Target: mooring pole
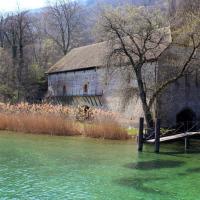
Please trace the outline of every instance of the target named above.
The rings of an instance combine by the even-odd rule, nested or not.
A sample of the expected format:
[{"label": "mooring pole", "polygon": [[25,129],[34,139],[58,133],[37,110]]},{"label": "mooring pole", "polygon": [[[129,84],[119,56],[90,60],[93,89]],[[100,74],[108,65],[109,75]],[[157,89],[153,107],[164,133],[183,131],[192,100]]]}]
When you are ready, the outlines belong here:
[{"label": "mooring pole", "polygon": [[189,137],[186,137],[184,138],[185,142],[185,153],[189,148]]},{"label": "mooring pole", "polygon": [[160,119],[156,119],[155,128],[155,153],[159,153],[160,147],[160,123],[161,125]]},{"label": "mooring pole", "polygon": [[140,118],[139,125],[138,141],[138,151],[142,151],[143,149],[143,141],[144,143],[143,138],[144,122],[144,118]]}]

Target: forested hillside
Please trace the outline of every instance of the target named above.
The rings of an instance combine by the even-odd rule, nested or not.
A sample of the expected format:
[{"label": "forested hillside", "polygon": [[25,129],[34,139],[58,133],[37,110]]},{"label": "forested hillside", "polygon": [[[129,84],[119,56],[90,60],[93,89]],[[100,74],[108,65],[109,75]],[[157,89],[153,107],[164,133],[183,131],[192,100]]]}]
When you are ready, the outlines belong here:
[{"label": "forested hillside", "polygon": [[83,3],[85,3],[85,5],[93,5],[97,3],[105,3],[115,5],[118,3],[131,3],[135,5],[144,5],[148,6],[150,5],[154,5],[160,1],[161,2],[160,0],[82,0]]}]

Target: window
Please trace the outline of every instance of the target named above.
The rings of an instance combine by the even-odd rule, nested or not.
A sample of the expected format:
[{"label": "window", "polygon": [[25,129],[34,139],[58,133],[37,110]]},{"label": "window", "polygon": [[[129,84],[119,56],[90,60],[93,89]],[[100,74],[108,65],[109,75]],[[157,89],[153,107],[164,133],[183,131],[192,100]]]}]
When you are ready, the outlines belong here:
[{"label": "window", "polygon": [[83,88],[84,95],[85,94],[89,93],[88,92],[88,84],[85,84]]},{"label": "window", "polygon": [[66,94],[66,86],[64,84],[63,89],[63,96],[67,95]]}]

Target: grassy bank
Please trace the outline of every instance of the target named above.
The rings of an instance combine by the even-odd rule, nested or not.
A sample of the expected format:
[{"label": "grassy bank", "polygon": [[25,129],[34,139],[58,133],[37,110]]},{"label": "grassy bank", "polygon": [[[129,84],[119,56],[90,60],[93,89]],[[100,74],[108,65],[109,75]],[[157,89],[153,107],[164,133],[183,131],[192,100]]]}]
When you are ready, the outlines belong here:
[{"label": "grassy bank", "polygon": [[19,132],[23,132],[35,134],[44,134],[62,136],[73,136],[82,135],[87,137],[107,139],[122,140],[126,140],[130,138],[127,130],[123,128],[111,117],[110,111],[107,116],[105,112],[98,112],[104,114],[97,114],[96,110],[95,113],[98,117],[93,117],[93,120],[89,122],[80,122],[75,120],[75,109],[61,106],[46,105],[30,105],[26,104],[12,105],[1,104],[0,121],[0,130],[5,130]]}]

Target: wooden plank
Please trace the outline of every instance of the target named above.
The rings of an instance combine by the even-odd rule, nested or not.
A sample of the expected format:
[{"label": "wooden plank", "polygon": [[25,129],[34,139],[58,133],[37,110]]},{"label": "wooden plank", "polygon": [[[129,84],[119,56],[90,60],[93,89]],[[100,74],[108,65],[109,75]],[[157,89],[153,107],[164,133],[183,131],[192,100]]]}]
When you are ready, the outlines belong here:
[{"label": "wooden plank", "polygon": [[87,97],[88,96],[84,97],[83,98],[86,103],[89,103],[90,106],[90,102]]},{"label": "wooden plank", "polygon": [[96,105],[98,108],[98,104],[95,98],[95,96],[93,97]]},{"label": "wooden plank", "polygon": [[[200,135],[200,132],[186,132],[188,133],[183,133],[170,136],[162,137],[160,138],[160,142],[165,142],[179,139],[184,138],[189,136]],[[148,143],[155,143],[155,139],[152,139],[150,140],[145,141]]]},{"label": "wooden plank", "polygon": [[92,100],[92,97],[88,96],[90,97],[88,97],[91,102],[92,106],[95,106]]},{"label": "wooden plank", "polygon": [[99,96],[97,98],[99,102],[100,106],[102,106],[101,100]]}]

